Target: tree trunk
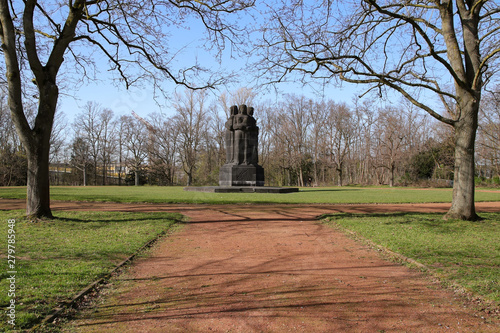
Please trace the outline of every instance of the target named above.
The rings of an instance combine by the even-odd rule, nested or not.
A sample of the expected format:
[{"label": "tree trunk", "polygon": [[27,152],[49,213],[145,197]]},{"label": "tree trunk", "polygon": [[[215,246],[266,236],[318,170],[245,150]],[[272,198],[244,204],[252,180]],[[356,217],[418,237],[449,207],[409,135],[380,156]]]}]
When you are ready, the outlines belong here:
[{"label": "tree trunk", "polygon": [[98,160],[94,159],[94,186],[97,186],[97,181],[98,183],[97,176],[98,172],[97,171],[97,161]]},{"label": "tree trunk", "polygon": [[[50,184],[49,169],[50,139],[55,111],[58,97],[58,88],[50,79],[39,86],[40,97],[38,112],[34,125],[34,129],[22,125],[16,126],[18,134],[26,149],[28,163],[27,184],[27,202],[26,215],[30,218],[53,218],[50,207]],[[19,120],[20,117],[13,112],[11,106],[11,115]]]},{"label": "tree trunk", "polygon": [[[314,166],[314,179],[316,182],[319,178],[318,175],[318,167],[317,163],[318,165],[317,159],[315,159]],[[310,184],[311,186],[313,185],[311,184]]]},{"label": "tree trunk", "polygon": [[338,174],[338,177],[337,184],[340,188],[341,187],[343,186],[342,177],[343,179],[343,174],[342,167],[340,167],[336,169]]},{"label": "tree trunk", "polygon": [[102,174],[102,185],[104,186],[106,185],[107,171],[107,167],[105,162],[103,162],[102,169],[103,167]]},{"label": "tree trunk", "polygon": [[135,186],[139,186],[140,185],[139,178],[139,171],[137,169],[134,171],[135,181]]},{"label": "tree trunk", "polygon": [[[122,179],[121,175],[122,171],[122,147],[121,142],[120,140],[119,153],[119,162],[118,181],[118,185],[122,186]],[[121,141],[121,137],[120,135],[120,139]],[[116,166],[115,169],[116,171]]]},{"label": "tree trunk", "polygon": [[395,163],[393,162],[391,162],[390,171],[390,173],[389,186],[392,187],[394,186],[394,179],[395,167]]},{"label": "tree trunk", "polygon": [[87,165],[85,162],[83,169],[83,186],[87,186]]},{"label": "tree trunk", "polygon": [[40,147],[33,148],[27,150],[28,160],[27,189],[27,208],[26,213],[29,218],[48,217],[52,217],[50,206],[49,175],[48,161],[49,159],[49,145],[44,145],[40,144]]},{"label": "tree trunk", "polygon": [[300,166],[299,169],[299,185],[300,187],[304,187],[303,172],[302,168]]},{"label": "tree trunk", "polygon": [[474,182],[475,164],[474,158],[475,150],[475,140],[478,123],[478,103],[471,99],[461,109],[461,118],[455,125],[455,160],[452,204],[444,219],[458,219],[475,221],[480,219],[475,210],[474,198],[475,186]]}]

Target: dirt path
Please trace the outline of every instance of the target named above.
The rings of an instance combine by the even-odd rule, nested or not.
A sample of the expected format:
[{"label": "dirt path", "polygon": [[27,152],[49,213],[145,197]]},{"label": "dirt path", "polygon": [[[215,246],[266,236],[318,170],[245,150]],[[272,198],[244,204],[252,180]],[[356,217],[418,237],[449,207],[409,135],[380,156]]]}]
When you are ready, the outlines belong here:
[{"label": "dirt path", "polygon": [[[378,253],[332,229],[317,222],[315,217],[323,213],[346,211],[364,213],[399,211],[428,211],[445,212],[449,204],[392,205],[231,205],[219,206],[197,205],[136,205],[93,203],[72,203],[54,202],[53,210],[65,209],[135,211],[176,211],[188,216],[192,220],[182,230],[166,238],[156,246],[148,258],[138,259],[126,274],[121,275],[105,299],[94,312],[88,313],[74,321],[71,331],[84,332],[431,332],[500,332],[500,325],[465,307],[453,293],[443,289],[417,272],[381,259]],[[500,211],[500,203],[478,203],[478,211]],[[0,200],[0,207],[22,205],[21,202]]]}]

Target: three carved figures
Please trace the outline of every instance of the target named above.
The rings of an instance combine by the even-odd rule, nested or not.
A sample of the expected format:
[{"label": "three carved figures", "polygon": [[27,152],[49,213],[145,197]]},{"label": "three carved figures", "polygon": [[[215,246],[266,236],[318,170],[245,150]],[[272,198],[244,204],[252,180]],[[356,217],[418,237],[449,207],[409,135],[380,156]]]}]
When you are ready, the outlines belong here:
[{"label": "three carved figures", "polygon": [[230,107],[230,115],[228,120],[225,125],[226,129],[225,137],[226,145],[226,164],[239,165],[258,165],[258,137],[259,129],[256,125],[256,121],[253,116],[254,108],[245,105],[235,106],[237,105]]}]

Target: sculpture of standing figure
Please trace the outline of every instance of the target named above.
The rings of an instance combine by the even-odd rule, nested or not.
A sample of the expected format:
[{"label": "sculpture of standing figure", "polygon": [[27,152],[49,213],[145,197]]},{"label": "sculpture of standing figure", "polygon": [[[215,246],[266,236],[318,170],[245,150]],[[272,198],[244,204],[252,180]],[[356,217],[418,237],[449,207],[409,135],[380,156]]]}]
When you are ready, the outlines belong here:
[{"label": "sculpture of standing figure", "polygon": [[246,134],[248,130],[248,117],[246,104],[239,107],[238,114],[234,118],[233,126],[234,132],[234,158],[233,160],[235,164],[248,164],[246,158],[246,153],[248,146],[248,142]]},{"label": "sculpture of standing figure", "polygon": [[253,106],[248,109],[246,105],[240,105],[238,109],[237,105],[230,108],[230,116],[225,125],[226,129],[225,137],[226,143],[226,164],[245,165],[258,165],[258,133],[259,129],[256,125],[256,121],[253,116],[254,110]]},{"label": "sculpture of standing figure", "polygon": [[226,163],[234,163],[235,156],[234,155],[234,116],[238,113],[238,109],[237,106],[232,106],[230,109],[230,114],[229,118],[225,124],[226,129],[225,136],[226,159]]},{"label": "sculpture of standing figure", "polygon": [[253,117],[254,109],[245,105],[238,106],[232,106],[230,109],[230,115],[225,125],[226,130],[225,134],[226,144],[225,142],[226,152],[226,164],[221,167],[219,175],[219,186],[264,186],[264,171],[262,167],[258,165],[258,135],[259,129],[256,125],[256,119]]},{"label": "sculpture of standing figure", "polygon": [[258,165],[258,141],[259,127],[256,126],[256,119],[253,117],[254,109],[253,107],[248,108],[248,109],[249,120],[248,118],[248,133],[247,131],[248,141],[247,158],[248,164]]}]

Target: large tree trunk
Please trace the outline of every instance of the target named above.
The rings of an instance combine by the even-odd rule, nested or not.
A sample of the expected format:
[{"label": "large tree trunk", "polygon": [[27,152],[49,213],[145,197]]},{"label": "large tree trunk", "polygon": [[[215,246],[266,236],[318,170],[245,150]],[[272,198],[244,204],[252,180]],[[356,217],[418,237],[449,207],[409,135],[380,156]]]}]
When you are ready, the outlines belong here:
[{"label": "large tree trunk", "polygon": [[390,187],[394,187],[394,182],[395,166],[395,162],[393,161],[391,161],[390,169],[390,174],[389,185]]},{"label": "large tree trunk", "polygon": [[476,131],[478,126],[478,114],[479,104],[471,97],[464,106],[460,108],[461,112],[460,120],[455,125],[455,156],[454,177],[452,206],[444,218],[447,219],[479,220],[480,218],[476,213],[475,209],[474,198],[475,186],[474,182],[475,164],[474,160]]},{"label": "large tree trunk", "polygon": [[50,140],[54,116],[58,98],[58,88],[54,83],[49,80],[39,87],[40,97],[38,115],[35,120],[34,130],[25,131],[18,131],[19,135],[25,143],[28,162],[27,189],[27,208],[26,212],[27,216],[33,218],[52,217],[50,206],[50,195],[49,166]]},{"label": "large tree trunk", "polygon": [[27,151],[28,163],[27,186],[27,206],[26,213],[29,218],[52,217],[50,206],[49,179],[49,154],[50,146],[47,141],[31,147]]},{"label": "large tree trunk", "polygon": [[344,186],[343,185],[343,173],[342,166],[341,166],[336,169],[336,170],[338,174],[338,178],[337,185],[340,187]]},{"label": "large tree trunk", "polygon": [[83,186],[87,186],[87,166],[86,161],[83,168]]},{"label": "large tree trunk", "polygon": [[303,171],[301,166],[300,168],[299,166],[299,185],[300,187],[304,187]]},{"label": "large tree trunk", "polygon": [[139,186],[140,185],[139,172],[137,168],[134,172],[135,184],[135,186]]}]

